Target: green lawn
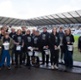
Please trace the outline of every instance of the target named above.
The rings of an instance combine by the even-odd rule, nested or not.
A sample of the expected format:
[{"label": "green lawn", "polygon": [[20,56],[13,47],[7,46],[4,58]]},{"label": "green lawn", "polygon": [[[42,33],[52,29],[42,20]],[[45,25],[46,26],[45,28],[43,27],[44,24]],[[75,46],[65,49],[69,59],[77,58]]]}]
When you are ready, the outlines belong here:
[{"label": "green lawn", "polygon": [[[73,57],[74,61],[80,61],[81,63],[81,54],[78,50],[77,44],[78,46],[78,40],[79,36],[75,35],[77,36],[74,36],[75,41],[74,44],[74,48]],[[41,55],[42,54],[38,55],[41,56]],[[59,56],[60,58],[60,55]]]},{"label": "green lawn", "polygon": [[74,36],[75,41],[74,46],[74,50],[73,59],[76,61],[81,61],[81,54],[78,50],[77,46],[78,44],[78,40],[79,36],[75,35],[77,36]]}]

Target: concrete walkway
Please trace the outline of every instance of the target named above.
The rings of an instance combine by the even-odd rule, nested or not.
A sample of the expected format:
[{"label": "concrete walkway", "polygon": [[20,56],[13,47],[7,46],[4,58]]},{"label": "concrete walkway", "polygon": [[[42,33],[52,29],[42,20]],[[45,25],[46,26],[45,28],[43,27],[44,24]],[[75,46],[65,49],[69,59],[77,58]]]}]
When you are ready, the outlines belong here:
[{"label": "concrete walkway", "polygon": [[30,70],[29,69],[25,67],[16,69],[14,67],[10,70],[8,70],[4,69],[0,71],[0,80],[81,80],[81,74],[77,74],[65,72],[60,71],[56,70],[50,70],[38,68],[31,67],[33,68]]}]

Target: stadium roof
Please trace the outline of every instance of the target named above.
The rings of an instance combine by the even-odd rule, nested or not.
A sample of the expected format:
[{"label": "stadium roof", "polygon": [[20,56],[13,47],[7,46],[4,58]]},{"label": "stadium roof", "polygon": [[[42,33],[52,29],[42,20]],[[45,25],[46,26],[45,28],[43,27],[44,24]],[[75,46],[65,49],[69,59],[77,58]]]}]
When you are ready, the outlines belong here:
[{"label": "stadium roof", "polygon": [[22,24],[28,26],[38,26],[47,25],[51,25],[64,24],[72,24],[81,23],[81,10],[76,11],[70,12],[69,12],[57,14],[47,15],[49,16],[43,16],[35,18],[24,20],[26,19],[20,19],[12,18],[4,17],[0,17],[0,24],[3,25],[8,25],[21,26]]}]

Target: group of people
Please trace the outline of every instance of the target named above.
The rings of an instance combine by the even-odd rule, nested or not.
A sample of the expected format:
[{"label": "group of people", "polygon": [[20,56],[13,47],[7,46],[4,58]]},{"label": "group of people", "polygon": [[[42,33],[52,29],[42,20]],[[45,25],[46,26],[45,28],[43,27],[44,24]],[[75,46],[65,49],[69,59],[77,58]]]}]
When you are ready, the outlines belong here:
[{"label": "group of people", "polygon": [[[46,27],[43,27],[43,32],[41,33],[37,30],[33,30],[31,34],[31,31],[26,29],[26,27],[22,27],[22,31],[21,29],[18,29],[16,32],[14,28],[11,28],[11,32],[9,33],[7,28],[2,27],[1,29],[0,40],[0,70],[5,66],[8,68],[6,69],[11,69],[11,64],[15,66],[15,68],[23,67],[21,66],[24,65],[28,67],[28,69],[32,69],[31,68],[32,65],[36,67],[40,67],[40,65],[45,65],[47,67],[49,66],[49,62],[51,62],[51,68],[54,69],[58,69],[59,57],[59,52],[61,52],[61,59],[60,57],[61,63],[63,59],[64,61],[64,63],[66,68],[71,68],[69,69],[73,68],[73,49],[74,37],[71,33],[71,30],[68,28],[65,30],[64,31],[62,27],[59,28],[59,30],[58,32],[56,27],[53,28],[51,33],[48,32]],[[78,48],[81,52],[81,36],[79,39]],[[42,60],[40,63],[40,57],[42,58],[41,61]]]}]

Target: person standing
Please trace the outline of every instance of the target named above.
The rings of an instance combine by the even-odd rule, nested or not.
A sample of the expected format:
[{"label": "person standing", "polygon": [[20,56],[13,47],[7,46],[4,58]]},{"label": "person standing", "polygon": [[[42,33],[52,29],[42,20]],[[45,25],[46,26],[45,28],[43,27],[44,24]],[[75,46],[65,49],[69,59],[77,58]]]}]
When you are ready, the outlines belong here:
[{"label": "person standing", "polygon": [[40,46],[40,38],[39,31],[36,31],[35,34],[35,36],[33,40],[33,50],[34,48],[33,52],[34,50],[35,62],[35,67],[39,67],[39,58]]},{"label": "person standing", "polygon": [[30,33],[30,30],[28,30],[27,29],[26,34],[24,37],[24,43],[26,46],[26,57],[27,55],[26,65],[28,68],[29,70],[31,67],[31,61],[30,60],[32,59],[33,53],[33,47],[32,49],[33,45],[33,41],[32,37]]},{"label": "person standing", "polygon": [[[34,40],[36,31],[34,28],[32,31],[32,34],[31,35],[33,40]],[[35,57],[34,52],[33,50],[32,62],[33,66],[35,63]]]},{"label": "person standing", "polygon": [[1,28],[0,39],[4,36],[5,32],[4,28],[3,27]]},{"label": "person standing", "polygon": [[26,32],[26,27],[24,25],[22,28],[22,36],[25,36]]},{"label": "person standing", "polygon": [[59,53],[59,47],[58,49],[60,42],[59,36],[57,32],[57,28],[53,28],[52,33],[50,35],[50,45],[51,57],[51,63],[52,67],[51,65],[52,69],[58,69],[58,65]]},{"label": "person standing", "polygon": [[[14,45],[11,53],[12,65],[16,64],[15,63],[15,59],[14,61],[15,55],[15,47]],[[11,33],[9,34],[10,38],[12,38],[13,41],[14,39],[14,38],[16,35],[15,29],[13,28],[11,28]]]},{"label": "person standing", "polygon": [[63,60],[64,56],[64,52],[63,41],[64,34],[63,29],[61,26],[58,33],[60,40],[60,44],[61,56],[61,63],[65,62]]},{"label": "person standing", "polygon": [[6,57],[7,58],[6,65],[8,69],[12,69],[10,67],[10,52],[9,52],[13,47],[13,40],[10,38],[8,33],[5,33],[5,34],[1,40],[1,43],[0,44],[2,48],[2,53],[1,58],[2,56],[0,64],[0,69],[1,69],[5,62]]},{"label": "person standing", "polygon": [[43,31],[40,36],[41,49],[42,55],[42,65],[44,65],[45,63],[45,58],[46,59],[46,66],[48,66],[49,60],[49,55],[46,55],[46,58],[45,57],[45,49],[49,49],[49,38],[50,36],[48,32],[47,33],[47,28],[45,27],[44,26]]},{"label": "person standing", "polygon": [[36,30],[34,28],[32,31],[31,37],[32,35],[33,40],[34,39]]},{"label": "person standing", "polygon": [[[2,37],[4,37],[5,33],[5,31],[3,27],[1,28],[0,39],[0,44],[1,42]],[[0,60],[1,62],[2,51],[0,48]]]},{"label": "person standing", "polygon": [[80,53],[81,51],[81,35],[78,39],[78,49]]},{"label": "person standing", "polygon": [[70,69],[72,69],[73,65],[73,49],[74,37],[71,33],[71,31],[72,30],[68,29],[66,30],[66,34],[63,39],[64,52],[65,54],[64,53],[64,58],[66,70],[69,68]]},{"label": "person standing", "polygon": [[[25,43],[22,49],[22,63],[25,64],[26,52],[26,46]],[[22,26],[22,33],[23,39],[26,34],[26,26]]]},{"label": "person standing", "polygon": [[[22,31],[19,29],[18,29],[15,37],[14,38],[15,51],[15,68],[21,67],[22,63],[22,48],[24,44],[23,38],[22,35]],[[19,61],[18,59],[19,57]],[[19,63],[19,64],[18,65],[18,63]]]}]

